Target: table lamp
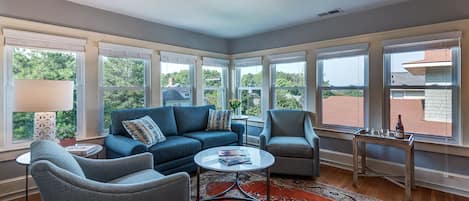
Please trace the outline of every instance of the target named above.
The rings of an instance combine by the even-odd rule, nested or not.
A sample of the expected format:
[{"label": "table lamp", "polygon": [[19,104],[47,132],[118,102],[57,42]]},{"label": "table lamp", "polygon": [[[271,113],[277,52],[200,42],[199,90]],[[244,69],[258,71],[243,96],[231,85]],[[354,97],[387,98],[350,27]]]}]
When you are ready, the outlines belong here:
[{"label": "table lamp", "polygon": [[56,111],[67,111],[73,109],[73,102],[74,98],[73,95],[74,81],[45,80],[14,80],[14,103],[13,112],[35,112],[34,117],[34,140],[50,140],[55,141],[56,135]]}]

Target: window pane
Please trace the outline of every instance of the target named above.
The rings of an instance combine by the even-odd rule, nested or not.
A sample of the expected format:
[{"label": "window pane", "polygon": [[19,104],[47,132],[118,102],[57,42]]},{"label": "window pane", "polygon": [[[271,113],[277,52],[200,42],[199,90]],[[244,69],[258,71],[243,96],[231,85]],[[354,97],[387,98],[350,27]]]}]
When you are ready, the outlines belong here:
[{"label": "window pane", "polygon": [[181,64],[169,63],[161,62],[161,83],[163,98],[163,106],[176,105],[192,105],[192,69],[192,65],[185,64]]},{"label": "window pane", "polygon": [[245,67],[237,68],[238,78],[238,87],[261,87],[262,85],[262,66],[257,66]]},{"label": "window pane", "polygon": [[223,88],[225,84],[224,85],[225,81],[223,70],[224,72],[224,68],[220,67],[217,67],[203,66],[203,87],[206,88]]},{"label": "window pane", "polygon": [[[34,79],[57,80],[76,80],[77,56],[75,53],[70,52],[46,50],[42,50],[23,48],[12,48],[12,70],[14,79]],[[32,139],[34,131],[34,113],[21,113],[13,112],[13,142],[15,142]],[[76,89],[74,92],[74,105],[73,110],[65,112],[57,112],[57,116],[56,125],[57,129],[67,129],[76,132],[77,118],[77,106]]]},{"label": "window pane", "polygon": [[[411,132],[415,133],[439,136],[444,136],[448,137],[452,136],[452,92],[448,89],[423,89],[419,90],[415,89],[412,90],[401,89],[397,90],[391,90],[390,95],[391,95],[390,100],[390,126],[393,130],[397,122],[397,116],[401,113],[404,126],[406,132]],[[406,94],[411,91],[413,93],[409,95],[401,95]]]},{"label": "window pane", "polygon": [[451,49],[437,49],[435,50],[416,51],[412,52],[396,53],[390,54],[391,78],[390,82],[392,86],[408,85],[409,86],[440,85],[451,85],[453,81],[452,78],[452,68],[453,64],[452,59],[452,53]]},{"label": "window pane", "polygon": [[117,87],[126,87],[137,86],[141,87],[144,86],[145,72],[145,60],[140,59],[122,58],[118,58],[108,57],[102,56],[103,68],[103,85],[106,87],[112,86]]},{"label": "window pane", "polygon": [[239,90],[239,97],[241,97],[241,114],[256,117],[261,117],[261,90],[259,89],[246,90],[242,89],[244,90]]},{"label": "window pane", "polygon": [[294,63],[275,64],[275,86],[278,87],[290,87],[305,86],[305,68],[306,62],[298,62]]},{"label": "window pane", "polygon": [[215,105],[216,107],[216,109],[223,109],[224,107],[223,96],[224,98],[224,91],[221,89],[205,89],[204,92],[204,104],[209,105]]},{"label": "window pane", "polygon": [[355,127],[364,127],[364,102],[363,90],[323,90],[322,95],[322,120],[323,124],[336,125],[348,126]]},{"label": "window pane", "polygon": [[276,88],[275,91],[275,108],[282,109],[300,109],[300,110],[304,108],[304,88],[292,89],[282,89]]},{"label": "window pane", "polygon": [[226,104],[225,103],[225,84],[226,68],[221,67],[203,66],[202,69],[203,82],[204,94],[204,104],[215,105],[217,109],[224,109]]},{"label": "window pane", "polygon": [[112,111],[122,109],[126,109],[139,108],[144,107],[145,99],[144,90],[114,90],[112,91],[104,91],[104,127],[105,129],[109,128],[110,124],[111,115],[110,115]]},{"label": "window pane", "polygon": [[364,80],[365,64],[365,59],[368,57],[361,55],[363,56],[356,56],[340,58],[337,58],[322,60],[323,64],[323,79],[322,86],[364,86],[365,84]]}]

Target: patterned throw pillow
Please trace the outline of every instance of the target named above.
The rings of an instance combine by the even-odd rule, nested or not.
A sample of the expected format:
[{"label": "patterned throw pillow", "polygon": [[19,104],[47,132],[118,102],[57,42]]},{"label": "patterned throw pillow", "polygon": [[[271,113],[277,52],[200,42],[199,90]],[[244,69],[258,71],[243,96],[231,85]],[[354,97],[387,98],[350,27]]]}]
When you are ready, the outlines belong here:
[{"label": "patterned throw pillow", "polygon": [[162,142],[166,140],[166,138],[158,126],[153,120],[152,118],[148,116],[144,116],[144,117],[138,119],[125,121],[122,121],[122,123],[127,132],[131,135],[134,140],[138,140],[140,141],[149,147],[157,143],[158,143]]},{"label": "patterned throw pillow", "polygon": [[227,131],[231,131],[231,111],[229,110],[216,110],[210,109],[209,111],[207,127],[206,131],[214,131],[218,130]]}]

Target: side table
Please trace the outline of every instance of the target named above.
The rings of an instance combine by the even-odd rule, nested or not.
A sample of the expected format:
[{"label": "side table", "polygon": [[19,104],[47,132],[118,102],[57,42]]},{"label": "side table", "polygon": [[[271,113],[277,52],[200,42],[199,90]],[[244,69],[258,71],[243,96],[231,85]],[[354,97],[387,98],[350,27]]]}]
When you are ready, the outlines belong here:
[{"label": "side table", "polygon": [[[29,175],[29,169],[31,157],[31,153],[29,152],[22,154],[16,158],[16,163],[20,165],[25,166],[25,196],[26,196],[25,200],[28,201],[29,199],[29,183],[28,179]],[[92,145],[98,146],[96,150],[82,157],[86,157],[88,158],[94,156],[98,157],[98,155],[103,149],[104,148],[100,145],[98,144],[94,144]]]},{"label": "side table", "polygon": [[[412,200],[412,188],[415,188],[415,180],[414,171],[415,167],[414,162],[414,136],[406,134],[404,139],[399,139],[392,137],[376,135],[366,134],[359,132],[354,134],[353,143],[353,183],[356,187],[357,181],[359,176],[370,176],[383,177],[393,183],[405,189],[406,200]],[[390,175],[377,173],[370,169],[366,165],[366,144],[368,143],[375,144],[379,144],[387,146],[391,146],[403,149],[405,153],[405,177],[404,184],[400,183],[391,177],[400,177],[395,175]],[[361,167],[359,167],[358,162],[358,155],[361,155]],[[368,174],[366,170],[370,170],[370,172],[375,172],[372,174]]]},{"label": "side table", "polygon": [[245,122],[245,139],[244,144],[247,145],[248,143],[248,131],[247,133],[248,125],[248,116],[244,115],[236,115],[232,117],[232,120],[244,120]]}]

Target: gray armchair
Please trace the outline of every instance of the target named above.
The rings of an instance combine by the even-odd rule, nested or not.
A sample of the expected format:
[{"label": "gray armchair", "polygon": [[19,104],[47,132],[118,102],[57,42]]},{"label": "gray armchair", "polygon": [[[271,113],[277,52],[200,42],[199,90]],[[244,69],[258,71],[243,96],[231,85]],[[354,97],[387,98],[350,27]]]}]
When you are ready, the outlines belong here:
[{"label": "gray armchair", "polygon": [[190,201],[190,179],[188,173],[178,173],[166,176],[159,173],[153,169],[153,154],[147,153],[116,159],[103,160],[89,159],[71,155],[55,142],[49,141],[36,141],[31,144],[31,173],[41,193],[42,201],[112,201],[116,200],[135,201]]},{"label": "gray armchair", "polygon": [[260,147],[274,155],[276,160],[270,171],[273,173],[319,177],[320,164],[319,153],[319,138],[313,130],[311,119],[311,113],[306,111],[292,110],[269,110],[267,113],[266,119],[262,133],[260,135]]}]

